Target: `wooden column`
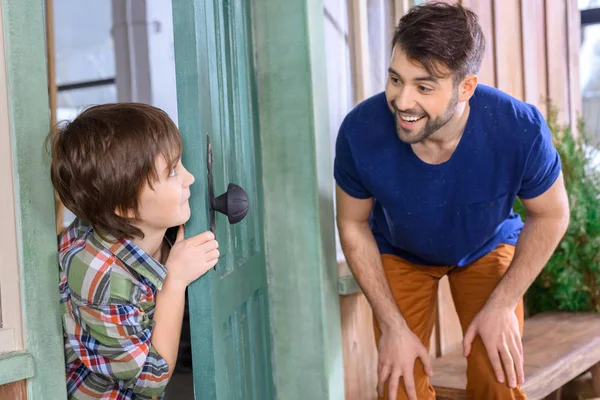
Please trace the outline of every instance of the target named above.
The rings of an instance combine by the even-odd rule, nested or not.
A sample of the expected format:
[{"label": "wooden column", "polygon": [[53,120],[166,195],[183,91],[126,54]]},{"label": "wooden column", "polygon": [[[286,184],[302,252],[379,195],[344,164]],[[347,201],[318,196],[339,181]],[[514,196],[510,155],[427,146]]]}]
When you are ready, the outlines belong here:
[{"label": "wooden column", "polygon": [[524,87],[524,100],[537,106],[545,117],[547,113],[548,81],[547,67],[546,42],[545,31],[546,27],[545,20],[545,0],[530,0],[522,3],[521,10],[522,27],[521,29],[523,57]]},{"label": "wooden column", "polygon": [[[55,68],[56,66],[55,58],[54,23],[54,0],[45,0],[46,40],[46,46],[48,73],[48,91],[49,97],[50,125],[51,129],[55,127],[57,123],[57,119],[56,115],[57,111],[57,89]],[[64,206],[55,192],[56,233],[59,234],[63,230]]]},{"label": "wooden column", "polygon": [[351,63],[351,68],[354,91],[353,96],[354,104],[358,104],[372,94],[371,82],[368,31],[367,5],[365,1],[361,0],[348,0],[347,4],[349,20],[349,43]]}]

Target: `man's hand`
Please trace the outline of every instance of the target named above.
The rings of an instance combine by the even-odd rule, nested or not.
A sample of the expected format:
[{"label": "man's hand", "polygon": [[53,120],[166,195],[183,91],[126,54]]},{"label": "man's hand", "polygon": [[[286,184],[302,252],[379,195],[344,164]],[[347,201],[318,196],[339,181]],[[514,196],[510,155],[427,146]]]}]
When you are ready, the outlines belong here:
[{"label": "man's hand", "polygon": [[416,335],[407,327],[400,330],[383,332],[378,344],[379,357],[378,368],[378,388],[379,396],[383,397],[385,381],[389,378],[389,400],[396,400],[399,384],[400,377],[403,377],[407,395],[410,400],[417,400],[414,378],[414,368],[416,359],[420,358],[424,366],[425,371],[430,377],[432,374],[431,361],[427,350]]},{"label": "man's hand", "polygon": [[507,377],[509,386],[513,388],[517,386],[517,378],[520,385],[524,384],[523,355],[523,350],[518,319],[514,310],[506,307],[493,307],[486,305],[475,317],[466,332],[463,340],[464,356],[470,355],[472,342],[478,334],[481,338],[499,383],[505,382],[503,367]]}]

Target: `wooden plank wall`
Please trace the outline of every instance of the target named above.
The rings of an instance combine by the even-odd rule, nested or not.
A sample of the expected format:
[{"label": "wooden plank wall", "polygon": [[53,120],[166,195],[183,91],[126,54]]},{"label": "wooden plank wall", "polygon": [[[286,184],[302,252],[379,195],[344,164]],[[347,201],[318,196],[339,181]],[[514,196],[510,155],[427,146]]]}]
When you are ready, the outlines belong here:
[{"label": "wooden plank wall", "polygon": [[26,380],[21,380],[23,381],[19,381],[2,385],[0,385],[0,399],[13,400],[26,400],[27,398]]},{"label": "wooden plank wall", "polygon": [[[578,56],[580,36],[579,13],[576,0],[460,0],[460,3],[476,12],[487,40],[486,53],[479,76],[481,83],[497,87],[515,97],[537,106],[543,114],[547,114],[546,100],[551,100],[559,109],[559,120],[574,127],[581,112],[581,94],[579,86]],[[360,293],[341,297],[341,311],[346,391],[346,400],[367,400],[376,399],[375,391],[377,354],[372,331],[372,314],[364,295]],[[438,323],[432,346],[432,355],[442,355],[462,345],[462,333],[451,297],[447,278],[440,282],[438,305]],[[402,15],[408,1],[402,0],[389,0],[393,2],[398,15]],[[350,58],[354,62],[359,58],[361,70],[368,70],[362,55]],[[360,33],[350,32],[350,38],[357,37]],[[350,7],[356,0],[347,0]],[[340,273],[344,273],[348,269],[340,268]],[[359,85],[364,79],[353,82]],[[445,0],[451,4],[457,1]]]}]

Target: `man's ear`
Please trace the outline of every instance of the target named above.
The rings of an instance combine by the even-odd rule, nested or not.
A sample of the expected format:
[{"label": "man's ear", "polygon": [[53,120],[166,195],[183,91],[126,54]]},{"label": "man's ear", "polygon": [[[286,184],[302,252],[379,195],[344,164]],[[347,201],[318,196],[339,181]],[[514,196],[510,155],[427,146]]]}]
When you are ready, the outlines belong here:
[{"label": "man's ear", "polygon": [[470,74],[462,80],[459,86],[459,102],[465,102],[469,100],[473,95],[478,84],[478,76],[474,74]]}]

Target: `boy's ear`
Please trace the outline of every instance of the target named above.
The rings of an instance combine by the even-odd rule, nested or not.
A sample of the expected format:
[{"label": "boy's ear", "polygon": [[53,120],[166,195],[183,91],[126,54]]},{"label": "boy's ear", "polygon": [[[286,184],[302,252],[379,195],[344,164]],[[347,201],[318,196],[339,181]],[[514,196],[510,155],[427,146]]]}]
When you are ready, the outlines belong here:
[{"label": "boy's ear", "polygon": [[128,219],[132,219],[135,218],[135,214],[132,209],[126,211],[118,207],[114,211],[116,215],[122,218]]}]

